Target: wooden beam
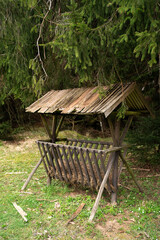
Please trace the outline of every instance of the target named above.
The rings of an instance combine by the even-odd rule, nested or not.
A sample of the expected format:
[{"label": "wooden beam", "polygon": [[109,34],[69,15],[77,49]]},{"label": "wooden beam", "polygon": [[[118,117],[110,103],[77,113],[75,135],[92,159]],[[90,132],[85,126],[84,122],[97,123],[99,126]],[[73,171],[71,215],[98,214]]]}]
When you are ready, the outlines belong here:
[{"label": "wooden beam", "polygon": [[128,120],[121,135],[120,139],[120,143],[121,145],[128,131],[133,119],[133,116],[129,116]]},{"label": "wooden beam", "polygon": [[26,188],[32,177],[38,168],[42,161],[42,158],[41,158],[30,174],[27,179],[22,188],[21,187],[21,191],[24,191],[25,187]]},{"label": "wooden beam", "polygon": [[[112,184],[115,190],[116,191],[112,191],[111,196],[111,202],[112,204],[116,204],[117,202],[117,198],[118,182],[118,166],[119,152],[115,152],[114,155],[114,159],[112,175]],[[115,137],[114,135],[115,140],[114,144],[115,146],[119,146],[120,142],[120,119],[115,119]]]},{"label": "wooden beam", "polygon": [[57,115],[53,115],[52,126],[52,139],[51,137],[53,144],[56,140],[56,134],[57,120]]},{"label": "wooden beam", "polygon": [[97,210],[99,203],[100,200],[104,189],[106,183],[110,173],[114,160],[114,156],[113,156],[109,164],[108,163],[108,167],[102,182],[100,187],[98,193],[96,200],[93,207],[89,218],[89,222],[92,222],[93,219]]},{"label": "wooden beam", "polygon": [[136,85],[135,89],[137,92],[140,98],[147,109],[153,118],[155,118],[155,115],[149,106],[149,105],[146,99],[144,99],[144,98],[138,87]]},{"label": "wooden beam", "polygon": [[44,115],[42,114],[40,114],[43,124],[50,139],[52,139],[52,135],[48,125],[47,122],[47,121]]},{"label": "wooden beam", "polygon": [[111,119],[109,116],[108,121],[108,122],[111,134],[113,141],[114,145],[116,141],[115,137],[115,133],[113,124]]},{"label": "wooden beam", "polygon": [[126,168],[130,174],[133,180],[138,188],[140,192],[143,192],[142,188],[141,188],[136,179],[132,171],[124,157],[121,151],[120,152],[119,154],[123,162],[126,167]]},{"label": "wooden beam", "polygon": [[59,121],[58,125],[56,129],[56,137],[57,137],[61,127],[63,123],[64,118],[65,116],[64,115],[62,116],[61,117]]}]

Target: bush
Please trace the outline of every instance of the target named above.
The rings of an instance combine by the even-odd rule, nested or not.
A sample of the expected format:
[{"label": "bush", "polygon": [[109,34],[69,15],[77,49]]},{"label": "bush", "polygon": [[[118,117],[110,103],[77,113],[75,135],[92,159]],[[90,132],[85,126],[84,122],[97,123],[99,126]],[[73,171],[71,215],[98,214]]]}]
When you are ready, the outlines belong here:
[{"label": "bush", "polygon": [[5,121],[1,123],[0,124],[0,139],[6,139],[11,132],[12,132],[12,128],[10,122],[11,121]]},{"label": "bush", "polygon": [[129,151],[131,151],[133,156],[135,156],[138,160],[143,162],[152,164],[156,164],[159,162],[160,158],[160,116],[159,116],[154,119],[150,117],[144,117],[139,119],[134,125],[132,130],[130,130],[127,137],[130,144],[133,144]]}]

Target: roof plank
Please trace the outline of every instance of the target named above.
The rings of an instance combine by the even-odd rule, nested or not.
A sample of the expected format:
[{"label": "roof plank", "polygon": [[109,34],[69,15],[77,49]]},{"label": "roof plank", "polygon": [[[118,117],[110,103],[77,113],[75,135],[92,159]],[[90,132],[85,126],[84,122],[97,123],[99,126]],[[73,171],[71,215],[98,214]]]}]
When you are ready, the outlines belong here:
[{"label": "roof plank", "polygon": [[138,111],[146,110],[151,113],[151,109],[149,107],[146,103],[142,95],[137,89],[136,83],[128,83],[123,85],[119,83],[109,86],[96,87],[84,88],[80,88],[57,90],[52,90],[47,93],[35,102],[25,109],[27,112],[31,112],[33,113],[38,111],[38,113],[53,113],[58,112],[64,114],[97,114],[104,113],[107,118],[113,110],[114,111],[117,106],[126,99],[126,103],[128,104],[128,108],[133,111],[135,110]]}]

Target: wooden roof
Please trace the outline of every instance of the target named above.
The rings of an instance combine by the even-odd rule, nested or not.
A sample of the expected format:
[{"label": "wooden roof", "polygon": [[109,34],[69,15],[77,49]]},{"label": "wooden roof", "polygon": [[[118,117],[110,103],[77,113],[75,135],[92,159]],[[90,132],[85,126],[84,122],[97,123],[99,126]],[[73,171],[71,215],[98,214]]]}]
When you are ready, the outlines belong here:
[{"label": "wooden roof", "polygon": [[115,84],[111,86],[96,87],[84,88],[79,88],[59,90],[52,90],[47,93],[38,100],[25,109],[27,110],[25,111],[35,113],[35,112],[42,113],[53,113],[58,112],[62,114],[99,114],[103,113],[107,117],[117,108],[119,104],[125,100],[129,110],[132,111],[137,111],[142,112],[146,111],[152,113],[150,109],[138,88],[137,89],[136,83],[128,83],[123,85],[119,84]]}]

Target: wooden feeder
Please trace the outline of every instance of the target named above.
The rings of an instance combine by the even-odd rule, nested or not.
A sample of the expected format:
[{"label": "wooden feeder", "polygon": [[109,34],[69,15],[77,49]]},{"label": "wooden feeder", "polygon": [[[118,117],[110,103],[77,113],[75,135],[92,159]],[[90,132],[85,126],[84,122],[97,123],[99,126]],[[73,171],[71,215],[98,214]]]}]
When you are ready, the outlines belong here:
[{"label": "wooden feeder", "polygon": [[[38,100],[31,105],[25,110],[28,112],[40,114],[50,140],[48,141],[37,141],[38,146],[41,154],[41,159],[33,170],[30,176],[31,177],[41,162],[43,162],[48,178],[48,183],[50,183],[52,179],[59,179],[68,183],[79,184],[82,186],[97,189],[99,189],[98,195],[90,217],[90,222],[93,218],[104,189],[106,189],[111,195],[111,203],[113,204],[117,202],[118,180],[121,172],[122,164],[118,162],[120,158],[129,172],[140,191],[142,191],[135,178],[125,159],[126,149],[128,147],[123,144],[124,139],[134,116],[151,113],[149,114],[153,115],[149,107],[135,83],[128,83],[124,85],[116,84],[111,86],[84,88],[80,88],[60,90],[51,90]],[[104,117],[108,122],[112,138],[112,142],[100,142],[87,140],[69,139],[58,139],[57,137],[63,121],[66,115],[99,115]],[[125,113],[126,124],[122,130],[121,119],[117,118],[117,112],[123,102],[128,110]],[[50,131],[45,114],[53,114],[52,128]],[[24,189],[28,183],[30,179],[28,179],[22,189]],[[58,142],[63,140],[63,144]],[[111,181],[108,180],[110,175]]]}]

